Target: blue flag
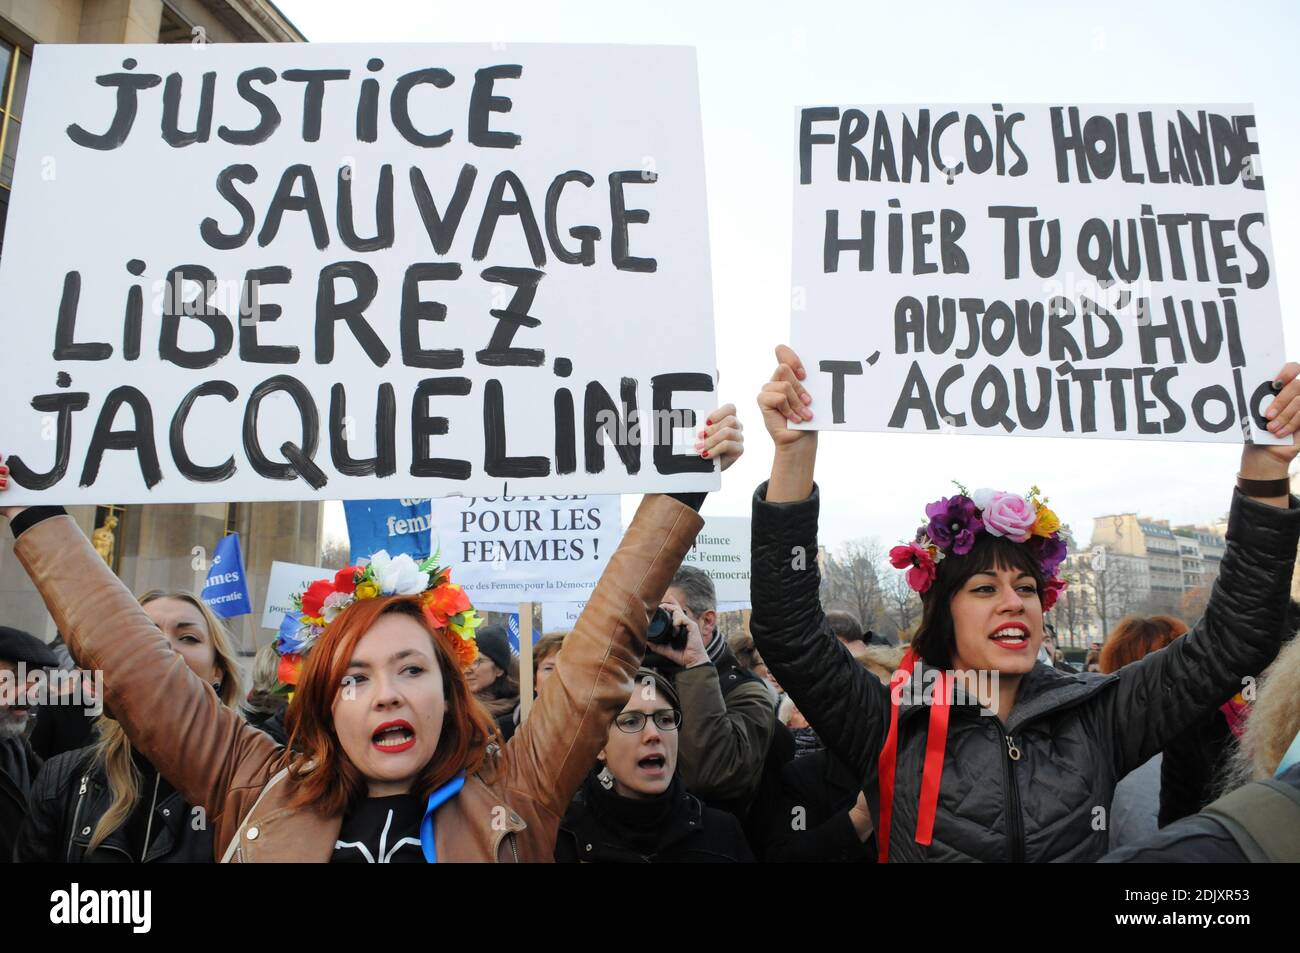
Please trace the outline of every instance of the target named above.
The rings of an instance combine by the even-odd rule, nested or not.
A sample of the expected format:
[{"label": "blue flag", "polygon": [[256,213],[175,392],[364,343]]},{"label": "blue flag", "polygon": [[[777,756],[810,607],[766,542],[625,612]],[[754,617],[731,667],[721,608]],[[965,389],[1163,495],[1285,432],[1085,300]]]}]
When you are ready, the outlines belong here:
[{"label": "blue flag", "polygon": [[368,558],[378,551],[385,550],[391,557],[405,553],[417,561],[427,558],[431,553],[432,506],[430,499],[388,499],[364,501],[343,501],[351,550],[350,562],[354,565],[361,559]]},{"label": "blue flag", "polygon": [[252,609],[248,591],[238,533],[234,533],[222,539],[217,547],[201,597],[202,601],[218,616],[226,618],[252,613]]},{"label": "blue flag", "polygon": [[[512,654],[518,656],[521,652],[519,637],[520,628],[519,613],[509,613],[507,625],[507,635]],[[532,635],[532,640],[535,645],[540,637],[540,632],[534,628]]]}]

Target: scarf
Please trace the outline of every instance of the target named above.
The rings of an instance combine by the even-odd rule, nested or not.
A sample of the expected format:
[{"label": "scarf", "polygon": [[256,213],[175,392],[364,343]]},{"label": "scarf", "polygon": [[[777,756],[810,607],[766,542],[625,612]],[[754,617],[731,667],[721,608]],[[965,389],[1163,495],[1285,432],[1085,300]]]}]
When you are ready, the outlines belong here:
[{"label": "scarf", "polygon": [[444,803],[459,793],[465,783],[465,775],[463,771],[429,795],[424,816],[420,824],[420,838],[421,846],[426,862],[432,864],[437,862],[435,842],[434,813]]}]

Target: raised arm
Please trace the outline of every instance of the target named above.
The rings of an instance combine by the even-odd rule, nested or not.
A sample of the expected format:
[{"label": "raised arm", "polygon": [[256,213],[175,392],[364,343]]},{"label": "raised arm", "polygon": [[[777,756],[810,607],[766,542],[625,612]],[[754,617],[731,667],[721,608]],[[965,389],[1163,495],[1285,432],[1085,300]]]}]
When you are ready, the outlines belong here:
[{"label": "raised arm", "polygon": [[[1300,501],[1289,494],[1289,467],[1298,450],[1294,444],[1271,446],[1247,444],[1243,449],[1238,489],[1234,491],[1221,569],[1204,614],[1187,636],[1119,671],[1117,689],[1103,698],[1104,729],[1114,736],[1117,778],[1154,755],[1199,718],[1239,691],[1273,661],[1289,628],[1290,587],[1300,540]],[[1280,437],[1292,436],[1300,422],[1300,364],[1287,364],[1277,376],[1284,387],[1266,411],[1270,430]]]},{"label": "raised arm", "polygon": [[753,500],[750,629],[763,658],[814,729],[838,757],[862,777],[872,772],[887,729],[890,709],[887,689],[858,664],[829,629],[821,606],[817,535],[820,498],[814,482],[817,432],[793,430],[786,424],[812,421],[811,398],[801,384],[807,373],[795,352],[782,345],[776,351],[778,367],[757,398],[775,449],[770,481],[759,487]]},{"label": "raised arm", "polygon": [[56,507],[6,509],[16,536],[15,552],[37,588],[80,668],[103,671],[106,710],[121,724],[129,740],[191,804],[204,806],[211,816],[221,814],[232,787],[255,783],[282,751],[265,734],[246,725],[238,714],[222,705],[217,695],[193,672],[167,642],[134,597],[104,563],[75,522]]},{"label": "raised arm", "polygon": [[[557,817],[562,816],[607,739],[609,725],[626,704],[645,650],[645,637],[649,619],[704,522],[696,512],[705,494],[685,496],[646,495],[573,629],[556,657],[556,668],[532,708],[528,718],[507,744],[506,784],[547,806]],[[700,431],[696,449],[702,456],[716,461],[723,471],[743,454],[743,434],[732,404],[714,409]]]},{"label": "raised arm", "polygon": [[507,744],[507,786],[540,801],[561,817],[607,739],[608,726],[625,705],[634,687],[634,676],[642,661],[649,618],[704,522],[691,507],[667,495],[647,495],[642,502],[573,629],[565,639],[552,673],[526,720]]}]

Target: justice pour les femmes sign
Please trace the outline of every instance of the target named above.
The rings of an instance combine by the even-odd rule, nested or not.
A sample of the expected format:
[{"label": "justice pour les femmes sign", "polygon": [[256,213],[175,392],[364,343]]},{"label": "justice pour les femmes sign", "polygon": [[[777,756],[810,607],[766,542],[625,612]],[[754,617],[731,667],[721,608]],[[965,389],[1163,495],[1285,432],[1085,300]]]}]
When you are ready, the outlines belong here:
[{"label": "justice pour les femmes sign", "polygon": [[701,131],[694,51],[677,47],[424,45],[231,45],[207,46],[37,46],[0,272],[5,347],[0,350],[11,502],[182,502],[709,489],[718,485],[713,463],[693,453],[693,429],[717,402]]}]

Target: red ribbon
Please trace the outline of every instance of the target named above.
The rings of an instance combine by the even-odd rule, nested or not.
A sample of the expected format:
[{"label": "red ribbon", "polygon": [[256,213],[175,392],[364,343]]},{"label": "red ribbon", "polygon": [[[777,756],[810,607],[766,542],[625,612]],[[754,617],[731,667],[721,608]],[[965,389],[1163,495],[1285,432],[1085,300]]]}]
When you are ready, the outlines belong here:
[{"label": "red ribbon", "polygon": [[[915,839],[918,844],[929,846],[932,841],[943,764],[950,707],[948,695],[949,683],[944,673],[940,672],[935,684],[932,698]],[[891,718],[886,740],[878,760],[879,820],[877,835],[878,845],[878,862],[888,862],[892,814],[892,804],[895,786],[901,686],[912,676],[917,660],[910,647],[890,682]]]}]

